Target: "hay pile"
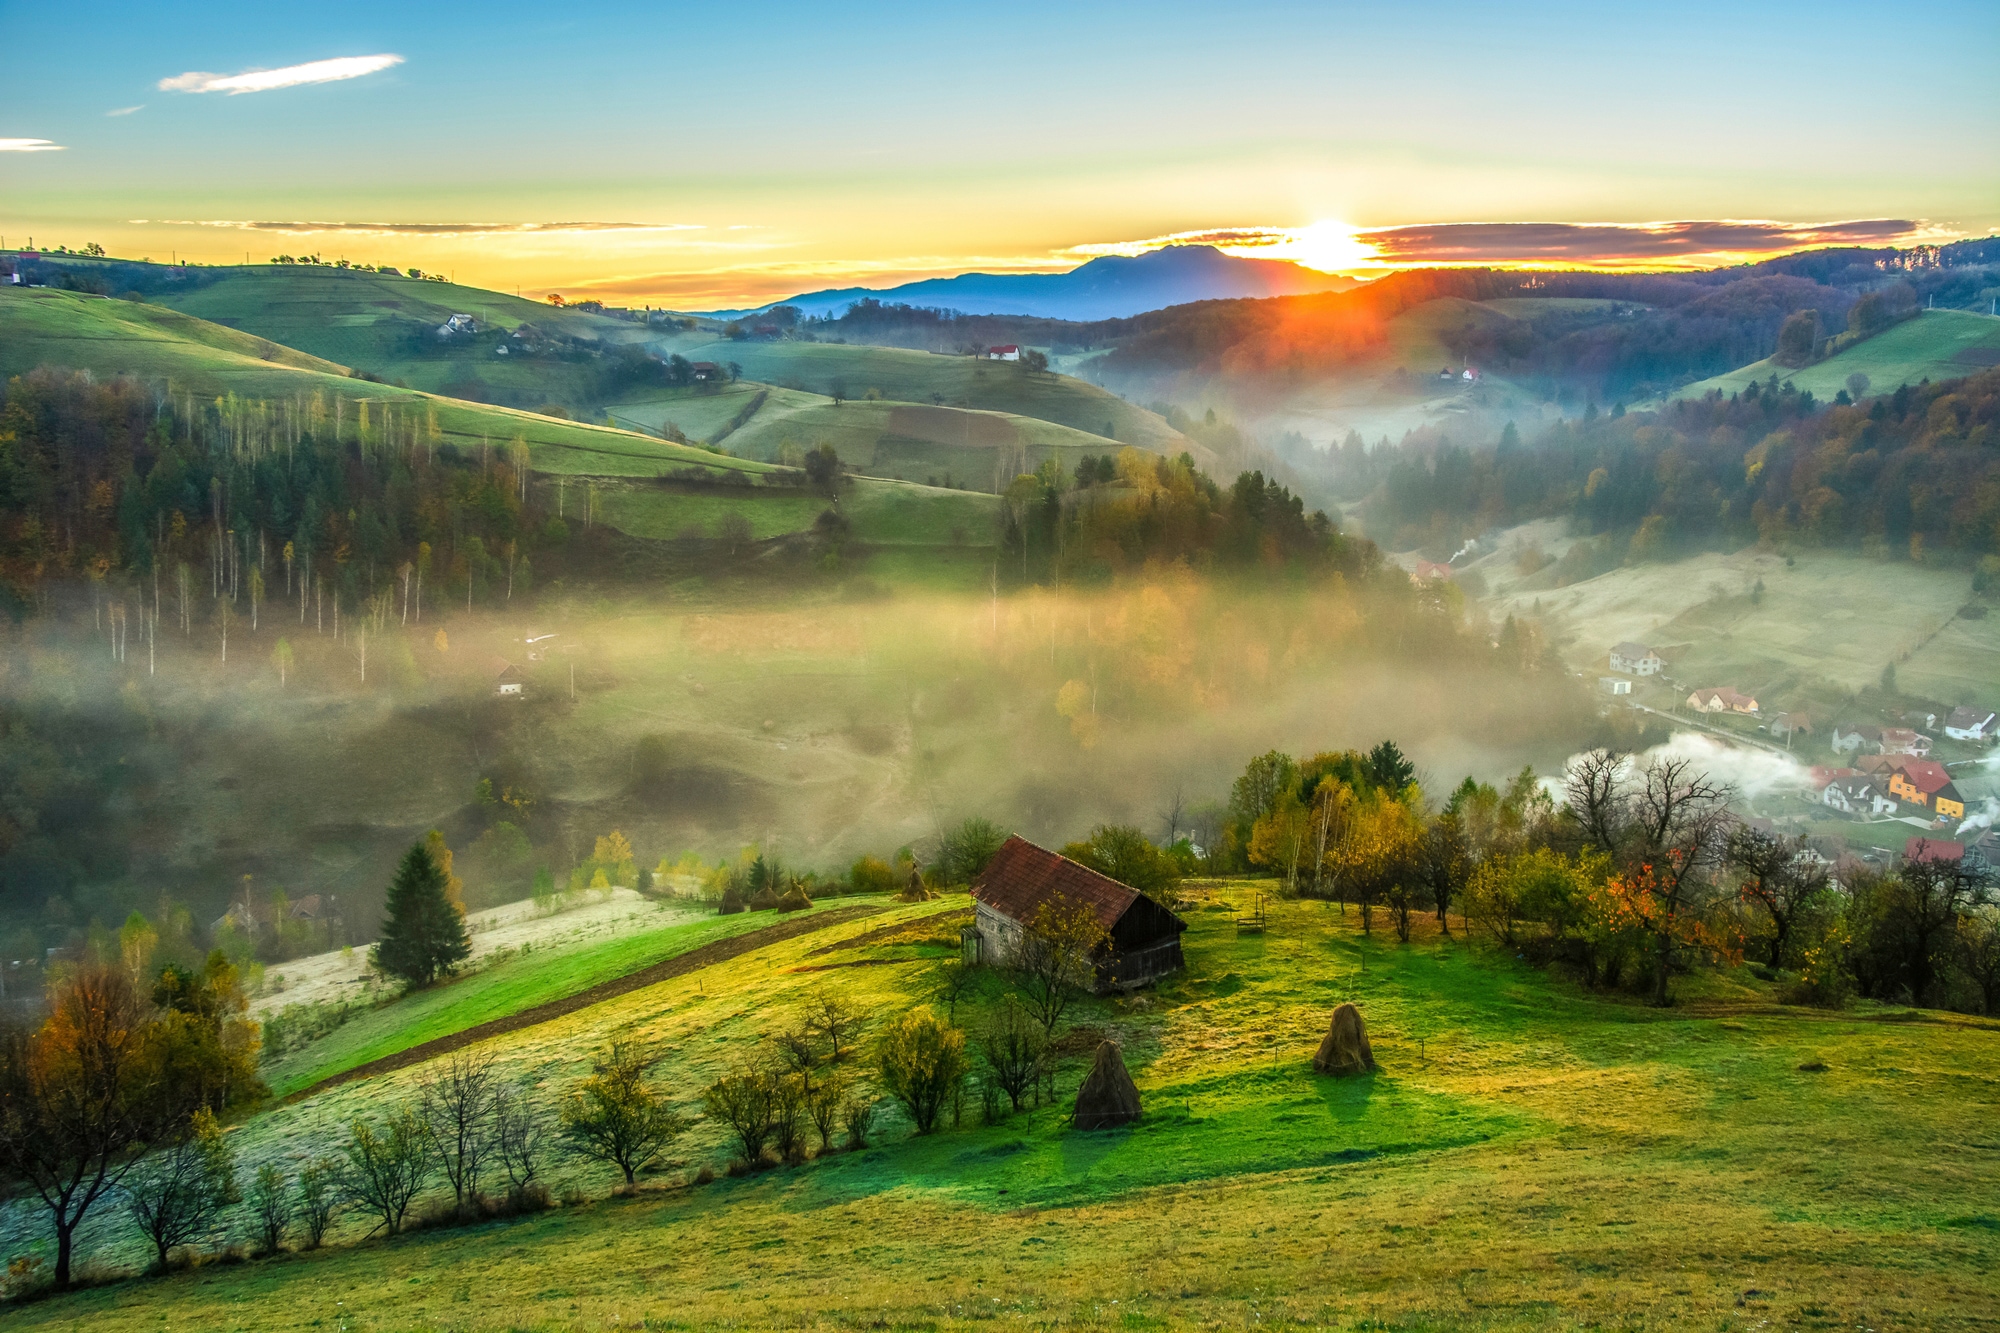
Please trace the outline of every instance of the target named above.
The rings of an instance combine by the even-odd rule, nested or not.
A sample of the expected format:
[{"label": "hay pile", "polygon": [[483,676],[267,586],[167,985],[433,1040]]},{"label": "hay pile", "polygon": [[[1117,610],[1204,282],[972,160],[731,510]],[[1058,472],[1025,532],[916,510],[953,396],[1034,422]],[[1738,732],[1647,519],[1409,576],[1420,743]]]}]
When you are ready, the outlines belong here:
[{"label": "hay pile", "polygon": [[1372,1071],[1377,1068],[1360,1013],[1353,1003],[1342,1003],[1334,1011],[1328,1031],[1313,1060],[1314,1068],[1322,1074],[1343,1075]]},{"label": "hay pile", "polygon": [[1111,1040],[1104,1040],[1098,1045],[1092,1070],[1079,1088],[1072,1120],[1074,1128],[1086,1130],[1118,1126],[1138,1120],[1141,1114],[1139,1094],[1124,1064],[1119,1046]]},{"label": "hay pile", "polygon": [[896,896],[896,901],[905,903],[929,901],[940,897],[938,893],[924,884],[919,870],[913,866],[906,885]]},{"label": "hay pile", "polygon": [[814,905],[802,885],[795,882],[775,903],[776,910],[782,913],[809,909]]}]

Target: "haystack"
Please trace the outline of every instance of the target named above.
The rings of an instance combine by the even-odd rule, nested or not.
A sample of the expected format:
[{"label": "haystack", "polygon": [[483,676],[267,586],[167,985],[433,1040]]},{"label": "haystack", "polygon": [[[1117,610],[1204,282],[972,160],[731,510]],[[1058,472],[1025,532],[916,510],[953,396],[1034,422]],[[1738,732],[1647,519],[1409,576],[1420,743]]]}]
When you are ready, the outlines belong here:
[{"label": "haystack", "polygon": [[776,909],[782,913],[809,909],[814,905],[802,886],[795,883],[777,900]]},{"label": "haystack", "polygon": [[924,884],[919,870],[913,865],[906,886],[896,896],[896,900],[902,902],[920,902],[932,900],[939,896],[936,892]]},{"label": "haystack", "polygon": [[1114,1041],[1104,1040],[1098,1045],[1093,1068],[1078,1090],[1073,1119],[1073,1127],[1085,1130],[1118,1126],[1138,1120],[1141,1114],[1139,1094],[1124,1064],[1119,1046]]},{"label": "haystack", "polygon": [[1314,1068],[1322,1074],[1342,1075],[1371,1071],[1377,1068],[1359,1011],[1353,1003],[1341,1003],[1334,1012],[1328,1031],[1313,1060]]}]

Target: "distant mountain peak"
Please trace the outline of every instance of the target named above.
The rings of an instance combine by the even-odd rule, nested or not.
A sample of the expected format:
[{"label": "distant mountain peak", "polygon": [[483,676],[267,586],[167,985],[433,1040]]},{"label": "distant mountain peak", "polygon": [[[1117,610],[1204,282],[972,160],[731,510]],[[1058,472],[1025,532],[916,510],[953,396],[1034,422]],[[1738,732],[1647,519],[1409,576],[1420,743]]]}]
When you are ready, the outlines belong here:
[{"label": "distant mountain peak", "polygon": [[1080,321],[1121,318],[1193,301],[1294,295],[1345,289],[1356,285],[1353,280],[1312,270],[1288,261],[1239,258],[1206,244],[1174,245],[1132,256],[1099,256],[1065,273],[1039,274],[968,273],[949,278],[923,280],[883,289],[855,288],[823,290],[748,309],[705,312],[722,318],[751,314],[779,305],[795,306],[811,316],[838,315],[862,299],[953,310],[970,315],[1009,315]]}]

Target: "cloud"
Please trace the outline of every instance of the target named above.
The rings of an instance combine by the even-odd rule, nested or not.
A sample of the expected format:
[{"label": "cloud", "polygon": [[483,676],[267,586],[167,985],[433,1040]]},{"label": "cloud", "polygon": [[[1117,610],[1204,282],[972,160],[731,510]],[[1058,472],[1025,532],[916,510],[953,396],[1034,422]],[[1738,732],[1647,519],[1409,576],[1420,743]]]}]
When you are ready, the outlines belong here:
[{"label": "cloud", "polygon": [[190,93],[219,92],[236,95],[303,85],[347,80],[366,76],[402,63],[404,58],[393,53],[320,60],[277,69],[255,69],[228,75],[194,71],[159,80],[159,90]]},{"label": "cloud", "polygon": [[32,138],[0,138],[0,152],[21,152],[26,153],[56,151],[63,151],[65,147],[44,139]]},{"label": "cloud", "polygon": [[490,223],[484,222],[378,222],[246,220],[131,220],[134,225],[200,226],[296,236],[335,235],[469,237],[492,236],[530,236],[644,232],[665,233],[704,230],[702,224],[685,224],[587,221]]},{"label": "cloud", "polygon": [[1724,219],[1628,223],[1465,223],[1418,225],[1359,231],[1356,238],[1375,248],[1384,263],[1394,266],[1433,264],[1526,263],[1631,267],[1687,267],[1712,265],[1812,248],[1847,246],[1880,247],[1937,239],[1937,230],[1909,219],[1866,219],[1811,223]]},{"label": "cloud", "polygon": [[109,118],[128,116],[144,108],[144,103],[108,111],[104,114]]},{"label": "cloud", "polygon": [[[1357,256],[1350,265],[1355,272],[1434,266],[1504,265],[1518,267],[1583,268],[1700,269],[1768,258],[1803,249],[1846,246],[1874,247],[1905,246],[1954,239],[1957,234],[1919,219],[1864,219],[1805,223],[1764,220],[1718,219],[1627,223],[1493,222],[1423,224],[1338,231]],[[1299,258],[1315,268],[1313,232],[1338,224],[1318,223],[1308,227],[1235,227],[1173,233],[1140,240],[1075,246],[1063,252],[1066,256],[1135,255],[1174,245],[1213,245],[1239,257]]]}]

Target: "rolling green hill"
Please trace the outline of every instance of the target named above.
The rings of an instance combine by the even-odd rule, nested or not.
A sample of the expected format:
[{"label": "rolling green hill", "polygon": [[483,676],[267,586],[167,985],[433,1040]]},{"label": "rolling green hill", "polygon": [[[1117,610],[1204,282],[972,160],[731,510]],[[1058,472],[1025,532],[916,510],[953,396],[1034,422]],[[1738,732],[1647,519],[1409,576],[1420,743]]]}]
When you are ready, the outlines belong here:
[{"label": "rolling green hill", "polygon": [[1082,457],[1116,453],[1123,446],[1111,439],[1033,417],[1002,412],[884,400],[834,401],[831,397],[749,381],[672,391],[642,400],[612,404],[607,411],[612,420],[656,432],[674,426],[692,437],[722,444],[737,456],[780,462],[823,443],[832,445],[850,468],[870,476],[931,482],[994,491],[1051,457],[1069,473]]},{"label": "rolling green hill", "polygon": [[[671,539],[695,528],[708,535],[726,512],[743,512],[758,539],[808,530],[826,505],[823,499],[790,483],[791,473],[767,462],[723,455],[626,431],[352,379],[336,364],[165,307],[44,288],[0,288],[0,378],[47,365],[86,370],[101,376],[128,375],[199,395],[282,401],[318,395],[344,400],[350,422],[363,402],[435,414],[441,440],[467,446],[525,440],[536,473],[585,481],[598,491],[598,519],[634,536]],[[858,540],[883,545],[988,544],[992,537],[993,497],[896,482],[858,481],[843,501]]]},{"label": "rolling green hill", "polygon": [[1213,469],[1207,450],[1170,427],[1162,418],[1097,386],[1067,376],[1031,373],[1018,364],[876,346],[796,342],[717,341],[699,334],[684,334],[673,340],[674,349],[691,359],[738,363],[747,378],[826,396],[838,389],[844,398],[859,400],[871,395],[901,403],[961,407],[1041,420],[1169,456],[1189,451],[1203,467]]},{"label": "rolling green hill", "polygon": [[[1232,919],[1265,884],[1227,884],[1185,909],[1187,971],[1136,997],[1083,1000],[1056,1055],[1053,1098],[983,1111],[974,1095],[924,1137],[878,1088],[872,1042],[888,1020],[925,1001],[970,904],[959,895],[821,929],[482,1043],[502,1077],[554,1105],[614,1035],[642,1038],[661,1054],[654,1085],[691,1115],[716,1077],[770,1056],[770,1042],[816,995],[833,995],[866,1018],[855,1055],[815,1077],[845,1076],[881,1105],[866,1146],[742,1176],[720,1175],[734,1150],[722,1124],[699,1116],[636,1190],[610,1199],[611,1172],[552,1161],[553,1184],[596,1198],[532,1217],[369,1241],[369,1220],[350,1211],[322,1251],[90,1288],[11,1311],[14,1326],[103,1330],[228,1327],[377,1329],[674,1326],[964,1328],[1004,1321],[1087,1328],[1286,1327],[1441,1329],[1839,1327],[1976,1329],[2000,1296],[1995,1162],[1967,1148],[1967,1104],[1996,1074],[1991,1021],[1915,1010],[1804,1011],[1783,1006],[1744,968],[1712,976],[1665,1012],[1585,991],[1427,923],[1406,946],[1323,903],[1270,900],[1267,931],[1240,935]],[[353,1117],[377,1121],[416,1095],[422,1066],[348,1083],[254,1117],[230,1136],[245,1174],[269,1161],[288,1171],[335,1147]],[[1097,1041],[1120,1042],[1145,1114],[1123,1129],[1078,1133],[1066,1119]],[[1333,1005],[1349,999],[1364,1011],[1380,1071],[1339,1080],[1315,1075],[1309,1061]],[[84,1237],[87,1252],[135,1268],[143,1256],[128,1223],[109,1207]],[[975,1035],[1000,1011],[1008,978],[982,970],[952,1007]],[[17,1203],[0,1224],[10,1254],[43,1248]]]},{"label": "rolling green hill", "polygon": [[[579,406],[590,400],[599,377],[591,362],[537,359],[524,363],[494,354],[501,335],[526,321],[553,333],[608,345],[644,341],[649,335],[645,325],[548,305],[502,293],[426,280],[318,266],[251,266],[226,270],[197,288],[157,295],[160,304],[428,391],[533,406],[548,400]],[[453,314],[470,314],[487,333],[467,339],[440,340],[435,331]]]},{"label": "rolling green hill", "polygon": [[1784,367],[1768,359],[1689,385],[1673,394],[1673,398],[1702,397],[1711,392],[1738,393],[1753,381],[1767,381],[1772,375],[1824,400],[1833,398],[1855,372],[1868,376],[1867,394],[1889,393],[1901,385],[1960,378],[2000,363],[2000,318],[1954,310],[1928,310],[1804,369]]}]

